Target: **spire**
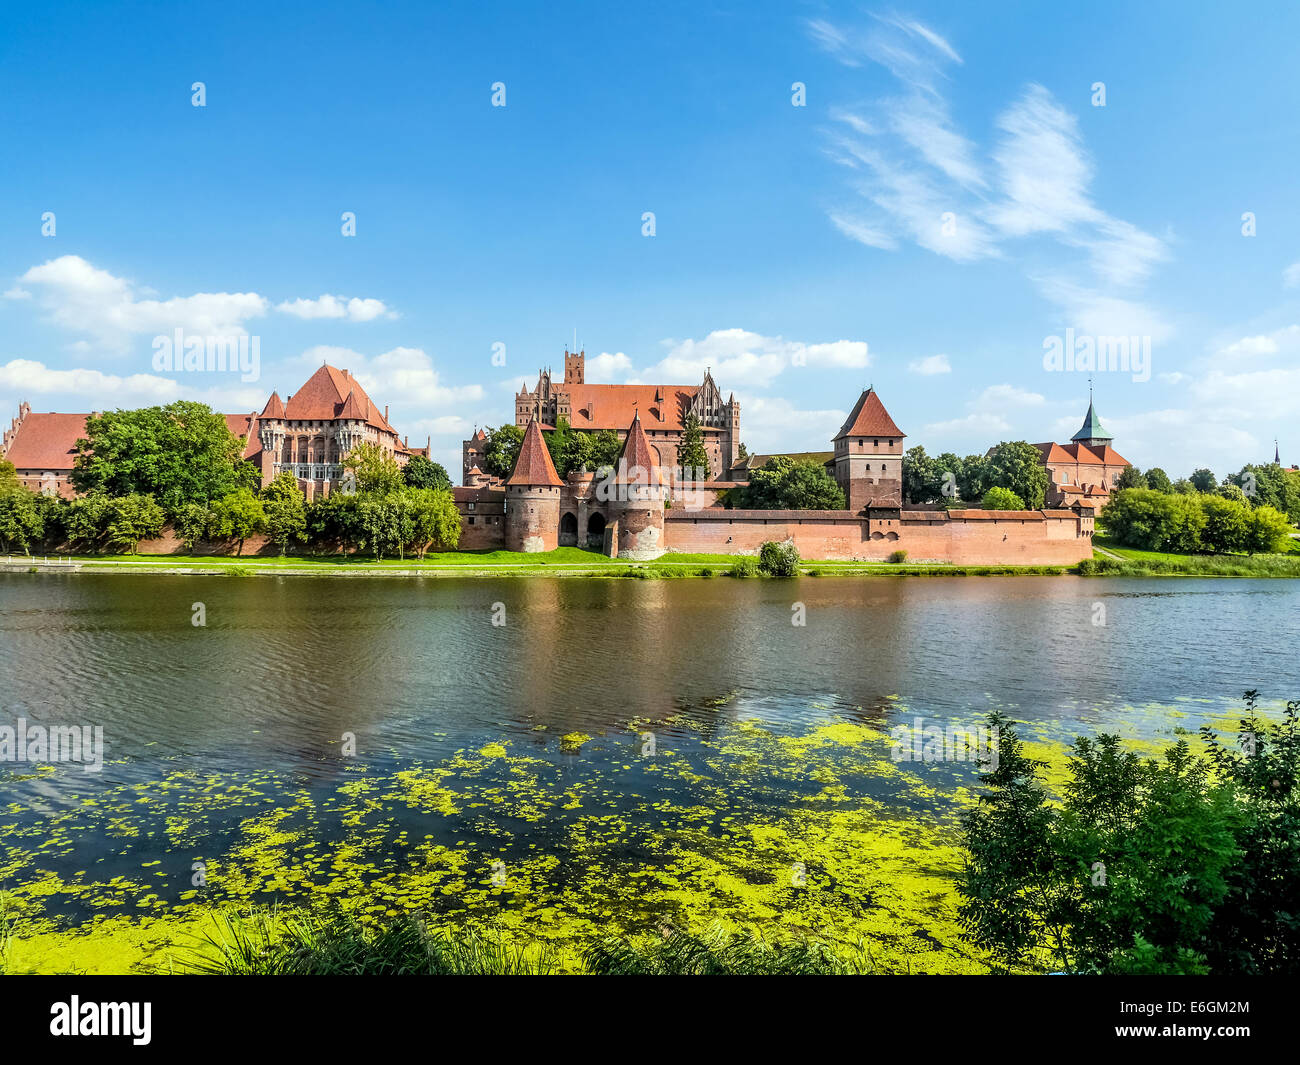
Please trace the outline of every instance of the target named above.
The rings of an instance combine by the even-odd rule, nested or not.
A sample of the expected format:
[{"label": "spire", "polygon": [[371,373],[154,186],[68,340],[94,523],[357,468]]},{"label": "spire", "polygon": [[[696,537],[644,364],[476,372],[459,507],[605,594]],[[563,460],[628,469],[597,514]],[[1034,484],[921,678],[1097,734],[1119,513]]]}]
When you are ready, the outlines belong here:
[{"label": "spire", "polygon": [[1091,396],[1091,386],[1089,407],[1083,424],[1079,431],[1071,437],[1072,441],[1086,443],[1090,441],[1108,442],[1114,439],[1112,434],[1108,433],[1102,425],[1096,413]]},{"label": "spire", "polygon": [[1280,453],[1277,440],[1275,437],[1275,450],[1274,465],[1280,465]]},{"label": "spire", "polygon": [[533,419],[528,424],[514,468],[505,483],[509,485],[562,487],[563,483],[558,476],[542,435],[539,420]]}]

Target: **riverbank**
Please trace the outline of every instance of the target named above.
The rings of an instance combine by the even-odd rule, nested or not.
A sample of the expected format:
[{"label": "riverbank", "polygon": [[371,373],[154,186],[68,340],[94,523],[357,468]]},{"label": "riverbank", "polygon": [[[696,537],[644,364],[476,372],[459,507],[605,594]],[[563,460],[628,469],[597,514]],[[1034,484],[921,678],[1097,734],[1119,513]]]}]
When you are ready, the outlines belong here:
[{"label": "riverbank", "polygon": [[[502,551],[441,553],[421,559],[374,559],[349,555],[264,557],[152,555],[0,556],[0,572],[119,573],[151,573],[212,576],[274,576],[493,577],[526,576],[657,579],[759,576],[741,561],[756,562],[753,556],[669,553],[651,562],[634,562],[576,548],[560,548],[555,551],[533,554]],[[799,574],[809,576],[1054,576],[1069,574],[1089,576],[1187,576],[1300,578],[1300,553],[1250,556],[1181,555],[1133,550],[1098,536],[1093,558],[1075,566],[958,565],[938,562],[903,562],[802,560]]]}]

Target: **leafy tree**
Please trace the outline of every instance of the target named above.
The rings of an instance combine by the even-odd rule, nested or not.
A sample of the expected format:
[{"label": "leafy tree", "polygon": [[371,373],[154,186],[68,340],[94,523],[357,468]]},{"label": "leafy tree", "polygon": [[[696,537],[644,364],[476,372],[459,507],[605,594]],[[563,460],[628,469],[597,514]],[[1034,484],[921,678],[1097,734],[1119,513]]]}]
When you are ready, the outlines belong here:
[{"label": "leafy tree", "polygon": [[[1029,510],[1043,508],[1048,482],[1047,472],[1042,460],[1041,452],[1033,445],[1024,441],[1000,442],[988,457],[989,487],[996,485],[1009,489],[1022,499]],[[973,495],[968,498],[980,498]]]},{"label": "leafy tree", "polygon": [[364,441],[350,452],[342,464],[355,475],[357,493],[384,495],[397,491],[404,484],[401,470],[392,454],[370,441]]},{"label": "leafy tree", "polygon": [[38,501],[39,497],[15,483],[0,488],[0,544],[6,552],[18,548],[29,555],[31,546],[41,540],[45,533],[44,511]]},{"label": "leafy tree", "polygon": [[212,509],[203,503],[188,502],[180,507],[173,516],[172,522],[174,531],[187,551],[192,551],[196,543],[209,537],[214,517]]},{"label": "leafy tree", "polygon": [[995,486],[988,489],[983,498],[982,505],[984,510],[1021,510],[1025,509],[1024,501],[1013,492],[1000,486]]},{"label": "leafy tree", "polygon": [[969,861],[959,884],[961,921],[976,942],[992,952],[1006,968],[1040,969],[1050,965],[1069,972],[1205,972],[1207,939],[1217,912],[1229,901],[1231,872],[1239,856],[1233,829],[1237,816],[1234,793],[1212,781],[1209,762],[1193,757],[1185,741],[1171,746],[1159,762],[1124,750],[1117,735],[1075,740],[1062,802],[1052,806],[1040,778],[1045,764],[1026,757],[1012,724],[996,713],[991,719],[998,733],[998,761],[981,779],[989,790],[965,819]]},{"label": "leafy tree", "polygon": [[102,493],[93,493],[72,500],[67,503],[64,513],[64,522],[67,538],[72,545],[79,544],[92,549],[97,549],[101,543],[107,524],[111,500]]},{"label": "leafy tree", "polygon": [[[1128,488],[1113,493],[1099,515],[1107,531],[1121,543],[1138,548],[1157,551],[1164,550],[1179,527],[1179,513],[1175,500],[1181,498],[1143,488]],[[1192,504],[1200,511],[1200,499],[1195,499]]]},{"label": "leafy tree", "polygon": [[682,470],[682,480],[697,480],[695,471],[703,471],[701,479],[708,480],[710,465],[704,443],[704,436],[699,418],[693,413],[689,413],[685,418],[682,442],[678,450],[677,464]]},{"label": "leafy tree", "polygon": [[1161,549],[1172,552],[1195,553],[1204,549],[1203,534],[1206,521],[1204,508],[1198,494],[1167,495],[1162,513],[1168,517]]},{"label": "leafy tree", "polygon": [[1190,481],[1193,487],[1200,493],[1213,493],[1217,487],[1217,481],[1212,471],[1206,468],[1198,468],[1191,476]]},{"label": "leafy tree", "polygon": [[[943,502],[944,471],[939,460],[928,456],[923,446],[918,445],[906,450],[902,462],[902,477],[903,491],[905,499],[916,504],[937,504]],[[956,483],[956,474],[952,483]]]},{"label": "leafy tree", "polygon": [[1215,494],[1222,498],[1246,505],[1248,499],[1240,485],[1226,481],[1220,486]]},{"label": "leafy tree", "polygon": [[279,546],[281,556],[286,555],[290,541],[303,541],[306,537],[306,509],[303,491],[298,487],[297,479],[291,471],[285,470],[262,489],[261,500],[265,516],[265,529],[270,540]]},{"label": "leafy tree", "polygon": [[0,491],[21,487],[14,464],[4,459],[0,459]]},{"label": "leafy tree", "polygon": [[1265,973],[1295,975],[1300,973],[1300,717],[1300,702],[1287,702],[1283,720],[1273,724],[1260,716],[1257,709],[1258,691],[1244,692],[1246,707],[1234,745],[1226,744],[1206,725],[1200,731],[1207,744],[1207,755],[1221,779],[1234,788],[1239,816],[1235,826],[1240,856],[1228,871],[1229,889],[1228,903],[1217,910],[1205,950],[1214,971],[1253,975]]},{"label": "leafy tree", "polygon": [[256,469],[241,458],[243,443],[229,431],[223,416],[200,403],[179,400],[167,406],[115,411],[87,418],[85,438],[77,440],[78,452],[70,479],[80,492],[100,492],[111,496],[152,495],[172,514],[188,502],[205,503],[256,483]]},{"label": "leafy tree", "polygon": [[422,559],[428,550],[450,550],[457,546],[461,531],[461,520],[451,491],[446,488],[409,490],[403,493],[403,504],[406,510],[409,534],[405,539],[404,548],[413,550]]},{"label": "leafy tree", "polygon": [[737,505],[743,509],[823,509],[838,510],[847,507],[843,491],[822,465],[811,461],[796,461],[784,456],[775,456],[762,467],[751,472],[749,483],[739,493]]},{"label": "leafy tree", "polygon": [[1246,465],[1238,473],[1230,475],[1227,479],[1228,483],[1240,487],[1244,495],[1252,504],[1269,506],[1283,513],[1293,522],[1300,520],[1300,477],[1283,469],[1279,465],[1270,463],[1265,465]]},{"label": "leafy tree", "polygon": [[138,493],[110,498],[106,509],[103,537],[108,546],[125,553],[137,553],[140,540],[160,536],[166,522],[166,515],[163,509],[152,496]]},{"label": "leafy tree", "polygon": [[1223,553],[1238,553],[1244,551],[1247,543],[1249,507],[1243,502],[1205,493],[1200,499],[1205,515],[1205,524],[1202,534],[1203,545],[1207,550]]},{"label": "leafy tree", "polygon": [[403,482],[411,488],[424,489],[451,488],[451,480],[444,466],[418,454],[412,456],[402,470]]},{"label": "leafy tree", "polygon": [[209,527],[211,537],[216,539],[237,541],[237,554],[241,556],[245,540],[266,530],[268,519],[262,501],[247,488],[243,488],[215,502]]},{"label": "leafy tree", "polygon": [[1154,488],[1148,481],[1147,477],[1136,466],[1130,465],[1121,470],[1113,488],[1120,490],[1131,488]]},{"label": "leafy tree", "polygon": [[1188,478],[1181,478],[1174,482],[1172,487],[1172,491],[1177,494],[1188,495],[1195,493],[1197,490]]},{"label": "leafy tree", "polygon": [[1158,467],[1152,467],[1145,474],[1145,486],[1153,490],[1168,493],[1173,491],[1173,484],[1165,471]]},{"label": "leafy tree", "polygon": [[1245,535],[1244,548],[1249,554],[1282,552],[1286,547],[1292,531],[1286,516],[1271,506],[1259,505],[1253,509],[1247,517]]},{"label": "leafy tree", "polygon": [[483,454],[487,473],[499,478],[508,478],[517,460],[524,436],[524,429],[512,424],[507,424],[495,429],[490,427],[485,430],[486,439],[484,443]]}]

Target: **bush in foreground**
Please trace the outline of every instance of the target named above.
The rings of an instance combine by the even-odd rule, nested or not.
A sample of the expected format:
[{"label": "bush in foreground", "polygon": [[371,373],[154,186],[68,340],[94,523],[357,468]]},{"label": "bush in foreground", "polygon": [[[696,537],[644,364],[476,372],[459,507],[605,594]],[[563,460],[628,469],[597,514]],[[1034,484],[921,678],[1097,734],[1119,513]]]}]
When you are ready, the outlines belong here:
[{"label": "bush in foreground", "polygon": [[800,558],[798,551],[792,540],[781,542],[770,541],[762,543],[757,568],[766,575],[780,577],[791,577],[797,575]]}]

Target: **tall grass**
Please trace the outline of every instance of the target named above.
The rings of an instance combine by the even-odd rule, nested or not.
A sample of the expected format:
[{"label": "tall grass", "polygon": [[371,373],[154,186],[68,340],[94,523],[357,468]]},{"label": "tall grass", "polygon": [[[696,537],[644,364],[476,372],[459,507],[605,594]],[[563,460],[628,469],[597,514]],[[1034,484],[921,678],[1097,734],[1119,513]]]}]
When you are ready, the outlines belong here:
[{"label": "tall grass", "polygon": [[337,911],[290,913],[256,911],[249,914],[225,913],[218,918],[217,931],[195,950],[189,968],[200,973],[227,975],[547,975],[557,970],[555,960],[545,947],[517,947],[481,933],[430,931],[419,915],[405,915],[377,928],[365,926],[350,914]]},{"label": "tall grass", "polygon": [[220,975],[546,975],[564,971],[601,975],[798,975],[862,974],[873,971],[864,947],[846,948],[796,936],[768,939],[749,933],[711,929],[700,936],[680,931],[629,938],[608,936],[591,944],[567,966],[554,948],[538,944],[521,944],[474,930],[431,930],[420,915],[405,915],[371,928],[344,912],[253,911],[248,913],[225,912],[217,920],[217,928],[194,947],[186,966],[192,972]]}]

